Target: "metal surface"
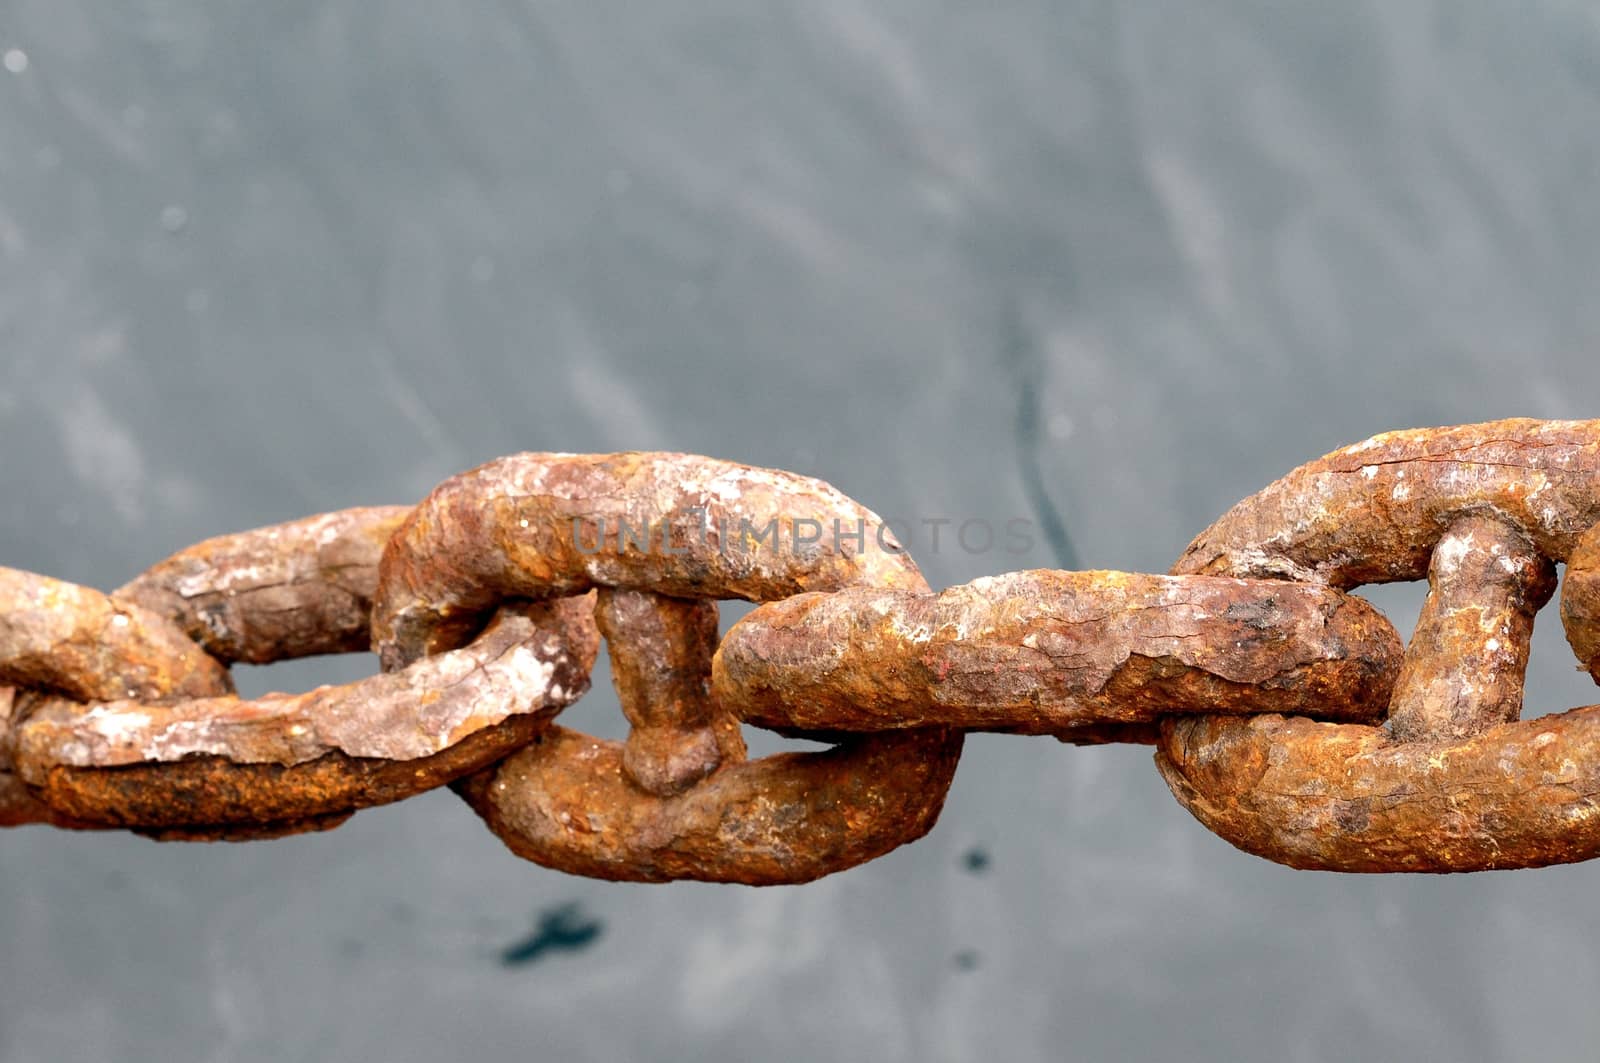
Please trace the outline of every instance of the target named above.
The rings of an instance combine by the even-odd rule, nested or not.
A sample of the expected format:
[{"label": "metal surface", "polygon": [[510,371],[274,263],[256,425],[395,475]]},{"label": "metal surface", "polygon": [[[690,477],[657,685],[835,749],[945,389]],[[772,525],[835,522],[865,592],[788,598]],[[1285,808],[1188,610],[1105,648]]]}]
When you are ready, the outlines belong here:
[{"label": "metal surface", "polygon": [[713,674],[717,699],[747,722],[784,731],[877,731],[930,725],[1071,737],[1085,726],[1149,722],[1171,713],[1297,713],[1323,719],[1379,721],[1386,710],[1403,646],[1390,624],[1366,603],[1327,588],[1287,586],[1279,582],[1040,570],[990,577],[934,595],[863,590],[803,595],[755,610],[734,626],[718,651]]},{"label": "metal surface", "polygon": [[0,737],[9,773],[33,788],[31,796],[65,824],[127,827],[171,839],[264,838],[337,825],[352,811],[421,793],[495,762],[532,739],[542,720],[583,693],[598,645],[586,598],[504,612],[472,646],[388,675],[293,696],[235,697],[225,661],[265,661],[353,649],[370,637],[367,611],[377,580],[378,553],[398,523],[393,509],[347,511],[206,541],[161,563],[112,596],[22,573],[0,569],[0,676],[30,691]]},{"label": "metal surface", "polygon": [[690,455],[638,453],[611,455],[518,455],[490,463],[440,484],[397,529],[383,556],[373,615],[374,648],[390,668],[455,644],[487,607],[509,596],[542,598],[600,588],[597,617],[607,642],[619,699],[633,728],[623,746],[557,730],[459,790],[512,851],[549,867],[610,879],[657,881],[685,878],[762,885],[804,882],[873,859],[931,830],[953,777],[963,741],[959,732],[935,728],[844,742],[827,753],[788,754],[746,763],[737,719],[711,695],[710,680],[718,627],[713,598],[769,599],[815,588],[924,589],[927,583],[878,517],[819,480]]},{"label": "metal surface", "polygon": [[42,701],[14,730],[16,771],[51,806],[76,819],[137,828],[193,828],[203,836],[210,827],[269,824],[341,814],[422,793],[498,761],[534,738],[548,716],[584,692],[596,644],[581,633],[562,638],[570,622],[545,615],[543,624],[509,613],[467,648],[424,661],[402,671],[299,695],[185,700],[167,706],[125,701],[89,705],[57,699]]},{"label": "metal surface", "polygon": [[[1164,722],[1157,763],[1177,798],[1206,825],[1241,848],[1296,867],[1346,871],[1468,871],[1586,860],[1600,853],[1597,819],[1600,762],[1593,728],[1600,706],[1519,723],[1534,616],[1556,589],[1554,561],[1567,561],[1600,518],[1600,422],[1504,422],[1382,435],[1309,463],[1236,507],[1190,546],[1174,571],[1282,575],[1342,586],[1415,578],[1425,567],[1430,588],[1395,689],[1386,729],[1357,725],[1308,727],[1300,720],[1268,719],[1224,724],[1217,718]],[[1568,629],[1581,660],[1593,630],[1568,607]]]},{"label": "metal surface", "polygon": [[113,593],[116,598],[141,604],[178,624],[211,655],[222,661],[258,664],[318,654],[366,651],[370,642],[370,612],[382,548],[411,507],[374,507],[349,509],[243,533],[216,537],[188,548],[155,565]]},{"label": "metal surface", "polygon": [[1562,587],[1561,614],[1568,641],[1591,674],[1600,682],[1600,523],[1581,539],[1567,560],[1567,565]]}]

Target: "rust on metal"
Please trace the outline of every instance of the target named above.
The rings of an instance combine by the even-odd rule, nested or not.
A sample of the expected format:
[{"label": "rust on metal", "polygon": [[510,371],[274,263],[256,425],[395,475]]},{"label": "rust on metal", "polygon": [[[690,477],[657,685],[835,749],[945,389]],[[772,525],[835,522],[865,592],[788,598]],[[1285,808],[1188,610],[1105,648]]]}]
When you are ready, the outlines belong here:
[{"label": "rust on metal", "polygon": [[1235,720],[1218,717],[1174,718],[1164,723],[1157,764],[1175,795],[1202,823],[1238,848],[1295,868],[1356,872],[1454,872],[1538,866],[1586,860],[1600,852],[1600,705],[1496,727],[1468,739],[1400,743],[1381,727],[1330,724],[1274,715]]},{"label": "rust on metal", "polygon": [[116,768],[78,768],[65,765],[35,765],[27,780],[37,788],[43,801],[66,816],[107,826],[140,829],[165,840],[210,840],[237,837],[236,828],[266,827],[268,837],[329,828],[359,809],[396,801],[437,787],[501,759],[533,740],[548,724],[544,717],[524,714],[480,730],[438,754],[409,761],[354,757],[334,752],[292,767],[268,763],[239,763],[220,756],[201,756],[175,763],[143,762]]},{"label": "rust on metal", "polygon": [[[302,834],[329,831],[348,821],[355,814],[352,810],[305,818],[277,821],[246,821],[224,825],[168,827],[128,826],[128,832],[153,840],[164,842],[245,842],[271,840]],[[93,824],[98,829],[105,829],[105,824]]]},{"label": "rust on metal", "polygon": [[1285,578],[1351,589],[1362,584],[1420,580],[1426,576],[1435,542],[1456,519],[1469,511],[1492,510],[1528,533],[1540,555],[1559,561],[1570,556],[1580,536],[1600,522],[1600,421],[1548,421],[1515,419],[1472,425],[1384,433],[1306,464],[1240,504],[1195,538],[1173,569],[1173,573]]},{"label": "rust on metal", "polygon": [[1160,738],[1160,721],[1151,721],[1145,723],[1123,724],[1087,724],[1075,725],[1050,734],[1064,744],[1083,746],[1126,744],[1155,746]]},{"label": "rust on metal", "polygon": [[[106,830],[116,826],[103,820],[77,818],[41,800],[36,790],[25,783],[16,772],[12,753],[13,739],[12,728],[28,699],[37,701],[38,695],[20,695],[16,688],[0,687],[0,827],[8,828],[36,824],[71,830]],[[328,829],[349,817],[347,813],[339,816],[324,817],[315,822],[274,824],[241,824],[230,827],[172,829],[158,833],[162,840],[226,840],[231,841],[256,840],[316,829]]]},{"label": "rust on metal", "polygon": [[[1600,511],[1600,422],[1506,422],[1381,436],[1302,467],[1233,510],[1192,544],[1176,571],[1288,575],[1343,585],[1429,575],[1429,594],[1398,680],[1388,728],[1275,716],[1169,718],[1163,722],[1156,763],[1176,796],[1201,822],[1238,847],[1290,866],[1354,872],[1397,871],[1445,872],[1533,866],[1587,859],[1600,853],[1600,706],[1517,723],[1534,613],[1553,593],[1553,562],[1577,558],[1580,577],[1592,562],[1576,552]],[[1586,595],[1580,589],[1569,632],[1578,651],[1594,629],[1582,616]]]},{"label": "rust on metal", "polygon": [[652,882],[685,879],[763,885],[805,882],[872,859],[925,834],[935,823],[959,757],[960,735],[928,730],[868,737],[821,752],[783,754],[725,765],[696,786],[674,797],[644,799],[623,774],[621,745],[554,727],[497,768],[454,785],[515,854],[548,867],[603,879]]},{"label": "rust on metal", "polygon": [[1568,639],[1584,666],[1596,680],[1600,683],[1600,525],[1596,525],[1581,539],[1568,560],[1562,586],[1561,613]]},{"label": "rust on metal", "polygon": [[[1236,507],[1194,540],[1168,577],[1112,572],[1017,571],[934,594],[880,519],[824,482],[683,453],[515,454],[446,480],[419,506],[352,509],[208,540],[173,555],[112,594],[0,567],[0,824],[127,830],[163,840],[250,840],[333,828],[359,809],[451,784],[514,853],[553,869],[627,881],[803,882],[871,859],[926,833],[939,815],[968,730],[1051,735],[1066,743],[1148,742],[1172,791],[1204,824],[1240,848],[1295,867],[1358,872],[1447,872],[1543,865],[1600,856],[1600,705],[1520,722],[1535,613],[1552,598],[1562,563],[1561,619],[1582,666],[1600,681],[1600,421],[1515,421],[1383,434],[1305,465]],[[225,664],[367,649],[378,652],[384,674],[346,686],[236,698]],[[553,726],[555,714],[583,693],[603,634],[630,736],[611,743]],[[1427,577],[1428,593],[1408,648],[1354,587]],[[747,760],[741,723],[833,744],[833,749]],[[719,644],[717,598],[759,603]]]},{"label": "rust on metal", "polygon": [[69,829],[92,826],[78,822],[40,801],[34,792],[15,773],[11,751],[11,733],[18,701],[16,688],[0,686],[0,827],[12,827],[33,824],[43,824]]},{"label": "rust on metal", "polygon": [[507,609],[467,648],[416,662],[404,670],[295,695],[273,694],[250,700],[226,697],[158,702],[118,701],[87,704],[60,698],[43,700],[14,730],[15,771],[53,808],[74,818],[130,827],[175,828],[289,821],[329,816],[410,796],[491,764],[532,739],[555,712],[584,693],[597,646],[589,596]]},{"label": "rust on metal", "polygon": [[134,603],[116,601],[94,589],[14,569],[0,567],[0,684],[53,692],[85,701],[125,698],[200,697],[229,693],[233,689],[226,668],[210,657],[170,621]]},{"label": "rust on metal", "polygon": [[858,588],[827,594],[807,594],[758,607],[730,629],[713,663],[716,699],[749,723],[788,731],[874,731],[931,725],[1058,736],[1078,743],[1126,739],[1131,733],[1089,725],[1149,723],[1168,713],[1294,713],[1335,720],[1379,721],[1387,706],[1403,646],[1388,621],[1367,602],[1328,588],[1263,580],[1038,570],[985,578],[932,595]]},{"label": "rust on metal", "polygon": [[155,565],[113,593],[115,599],[137,603],[172,620],[215,657],[223,661],[259,664],[319,654],[367,651],[370,640],[368,620],[383,546],[409,511],[409,507],[370,507],[349,509],[209,539],[181,551]]},{"label": "rust on metal", "polygon": [[233,691],[227,670],[199,648],[170,622],[137,604],[116,601],[94,589],[8,568],[0,568],[0,827],[40,823],[73,829],[94,826],[42,801],[15,771],[13,748],[16,724],[37,697],[17,690],[53,692],[82,700],[222,695]]},{"label": "rust on metal", "polygon": [[927,583],[876,516],[824,483],[795,475],[682,454],[630,453],[592,456],[525,454],[496,461],[444,482],[407,518],[384,552],[373,616],[374,645],[387,669],[451,648],[475,628],[484,612],[507,598],[546,598],[603,587],[600,620],[608,635],[618,688],[634,729],[626,746],[559,730],[458,788],[514,853],[546,866],[608,878],[652,881],[673,878],[756,883],[801,882],[876,856],[929,830],[951,781],[963,739],[957,732],[917,730],[849,741],[831,750],[745,761],[737,724],[706,691],[716,630],[715,605],[685,599],[743,598],[757,601],[857,584],[925,592]]},{"label": "rust on metal", "polygon": [[714,771],[724,759],[742,761],[747,752],[737,720],[714,704],[709,693],[711,658],[718,642],[718,610],[715,602],[672,598],[639,591],[606,588],[599,590],[595,618],[608,648],[614,685],[624,714],[632,725],[622,753],[623,770],[637,786],[660,797],[678,794]]},{"label": "rust on metal", "polygon": [[717,597],[767,601],[810,590],[831,590],[859,581],[878,586],[917,589],[922,583],[915,566],[876,516],[825,483],[795,474],[685,454],[632,452],[608,455],[516,454],[447,479],[404,521],[384,553],[373,617],[373,641],[387,669],[462,644],[502,598],[569,595],[597,587],[631,587],[683,598]]},{"label": "rust on metal", "polygon": [[1459,518],[1435,545],[1429,572],[1429,591],[1408,647],[1389,711],[1388,727],[1396,740],[1462,739],[1520,718],[1535,615],[1550,599],[1556,587],[1555,566],[1535,552],[1525,533],[1491,513],[1473,513]]}]

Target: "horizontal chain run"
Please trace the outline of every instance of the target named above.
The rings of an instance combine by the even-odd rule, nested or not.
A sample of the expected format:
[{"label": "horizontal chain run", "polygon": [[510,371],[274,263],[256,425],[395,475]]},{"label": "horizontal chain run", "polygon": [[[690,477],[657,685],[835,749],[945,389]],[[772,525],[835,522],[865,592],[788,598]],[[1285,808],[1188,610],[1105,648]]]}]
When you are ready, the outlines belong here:
[{"label": "horizontal chain run", "polygon": [[[1600,682],[1600,422],[1516,421],[1385,434],[1303,466],[1233,509],[1193,541],[1169,575],[1025,570],[933,592],[884,521],[822,481],[683,453],[515,454],[447,479],[417,506],[352,509],[208,540],[169,557],[111,594],[12,569],[0,569],[0,824],[130,830],[163,840],[249,840],[335,827],[358,810],[450,785],[513,853],[550,868],[607,879],[792,884],[854,866],[925,835],[940,814],[967,731],[1049,735],[1068,743],[1147,742],[1175,796],[1200,822],[1240,849],[1295,867],[1345,871],[1457,871],[1545,865],[1600,856],[1600,705],[1522,721],[1523,687],[1535,615],[1560,590],[1560,618],[1581,664]],[[382,672],[355,683],[247,700],[235,695],[227,665],[371,649]],[[557,714],[584,693],[602,639],[630,735],[611,743],[555,725]],[[1428,595],[1409,645],[1355,589],[1368,583],[1427,579]],[[744,724],[831,744],[829,749],[746,759]],[[720,639],[717,599],[758,603]]]}]

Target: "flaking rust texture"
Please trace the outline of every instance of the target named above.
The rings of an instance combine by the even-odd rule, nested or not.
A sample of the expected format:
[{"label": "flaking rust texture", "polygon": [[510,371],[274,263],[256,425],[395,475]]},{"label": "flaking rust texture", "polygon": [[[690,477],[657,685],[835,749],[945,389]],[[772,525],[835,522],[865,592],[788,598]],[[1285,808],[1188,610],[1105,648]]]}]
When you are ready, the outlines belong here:
[{"label": "flaking rust texture", "polygon": [[123,701],[88,705],[62,699],[45,700],[15,729],[14,754],[17,773],[54,809],[73,818],[126,827],[204,829],[219,826],[307,822],[410,796],[487,766],[531,740],[556,712],[585,692],[597,642],[591,617],[592,595],[504,610],[471,646],[352,684],[245,701],[234,697],[148,702]]},{"label": "flaking rust texture", "polygon": [[607,455],[521,454],[499,459],[444,481],[404,522],[385,551],[373,619],[374,643],[387,669],[461,644],[504,597],[546,597],[577,593],[599,586],[630,587],[683,598],[715,597],[767,601],[810,590],[831,590],[859,582],[909,589],[925,586],[914,564],[873,514],[825,483],[790,473],[684,454],[633,452]]},{"label": "flaking rust texture", "polygon": [[1569,559],[1562,586],[1561,613],[1569,641],[1586,668],[1596,680],[1600,683],[1600,524],[1581,539]]},{"label": "flaking rust texture", "polygon": [[[27,690],[53,692],[85,700],[123,698],[198,697],[228,694],[233,688],[226,669],[200,649],[168,620],[135,604],[115,601],[94,589],[7,568],[0,568],[0,684],[15,684]],[[7,685],[0,685],[0,827],[39,823],[72,829],[95,826],[41,800],[19,775],[14,764],[15,729],[21,717],[39,698]]]},{"label": "flaking rust texture", "polygon": [[476,732],[438,754],[409,761],[353,757],[335,752],[295,766],[241,763],[214,756],[200,756],[174,764],[140,763],[118,768],[86,769],[55,765],[33,776],[42,800],[62,814],[84,822],[137,830],[163,840],[246,840],[328,829],[359,809],[396,801],[443,785],[501,759],[532,741],[549,722],[540,715],[518,715]]},{"label": "flaking rust texture", "polygon": [[1475,510],[1494,511],[1527,532],[1539,554],[1556,561],[1566,560],[1583,534],[1600,522],[1600,421],[1548,421],[1517,419],[1472,425],[1385,433],[1312,461],[1240,504],[1195,538],[1173,569],[1173,573],[1287,578],[1351,589],[1362,584],[1424,579],[1435,542],[1459,516]]},{"label": "flaking rust texture", "polygon": [[1600,705],[1497,727],[1462,741],[1397,743],[1382,727],[1337,725],[1272,715],[1236,721],[1217,717],[1174,718],[1164,723],[1157,764],[1175,795],[1205,825],[1240,849],[1295,868],[1356,872],[1454,872],[1537,866],[1586,860],[1600,854]]},{"label": "flaking rust texture", "polygon": [[1430,567],[1428,595],[1408,647],[1389,713],[1389,730],[1398,741],[1462,739],[1520,718],[1535,615],[1550,600],[1556,585],[1555,565],[1537,554],[1525,533],[1492,513],[1472,513],[1458,519],[1435,546]]},{"label": "flaking rust texture", "polygon": [[1600,516],[1600,422],[1508,422],[1384,435],[1309,464],[1237,507],[1191,545],[1177,570],[1291,575],[1340,585],[1430,576],[1429,594],[1396,685],[1388,728],[1270,716],[1241,720],[1217,716],[1166,719],[1162,724],[1156,762],[1176,797],[1210,829],[1245,850],[1294,867],[1357,872],[1448,872],[1538,866],[1600,856],[1600,705],[1517,723],[1535,612],[1552,594],[1555,560],[1570,561],[1563,603],[1569,637],[1581,658],[1598,640],[1593,610],[1594,527]]},{"label": "flaking rust texture", "polygon": [[[374,644],[387,669],[453,647],[484,613],[506,598],[543,598],[601,587],[600,620],[610,644],[617,688],[634,729],[626,746],[555,728],[525,750],[457,787],[513,852],[548,867],[602,878],[649,881],[683,878],[755,884],[800,883],[872,858],[927,832],[942,806],[963,742],[957,731],[922,729],[848,740],[831,750],[746,760],[737,721],[708,694],[716,627],[715,608],[694,599],[744,598],[758,601],[856,585],[926,592],[926,581],[872,514],[824,483],[795,475],[686,455],[631,453],[593,456],[523,454],[491,463],[445,482],[407,519],[384,552],[373,619]],[[650,530],[649,543],[624,542],[622,527]],[[771,525],[775,537],[751,542],[745,532]]]},{"label": "flaking rust texture", "polygon": [[96,826],[76,821],[39,800],[36,794],[15,773],[11,750],[11,730],[19,700],[16,688],[0,686],[0,827],[12,827],[33,824],[43,824],[70,829]]},{"label": "flaking rust texture", "polygon": [[229,693],[233,689],[226,668],[210,657],[170,621],[134,603],[116,601],[97,590],[9,568],[0,568],[0,683],[31,690],[47,690],[85,701],[173,696],[200,697]]},{"label": "flaking rust texture", "polygon": [[961,735],[937,730],[868,737],[824,752],[784,754],[727,765],[677,797],[644,799],[623,774],[621,745],[554,727],[499,766],[455,786],[514,853],[550,868],[604,879],[651,882],[681,879],[763,885],[805,882],[876,857],[924,835],[935,823],[960,755]]},{"label": "flaking rust texture", "polygon": [[1026,733],[1051,733],[1082,744],[1130,737],[1107,724],[1151,723],[1167,713],[1294,713],[1329,719],[1376,722],[1386,709],[1403,646],[1390,623],[1365,601],[1328,588],[1273,581],[1040,570],[985,578],[934,595],[869,589],[805,595],[758,607],[733,627],[717,653],[712,674],[716,699],[747,722],[788,731],[871,731],[932,725]]},{"label": "flaking rust texture", "polygon": [[411,509],[407,507],[368,507],[350,509],[206,540],[168,557],[113,593],[113,598],[137,603],[172,620],[216,658],[230,662],[263,663],[318,654],[364,651],[370,647],[369,616],[383,546]]},{"label": "flaking rust texture", "polygon": [[622,755],[623,770],[638,787],[661,797],[680,793],[714,771],[722,762],[743,760],[747,752],[737,721],[710,698],[711,657],[717,645],[719,622],[716,602],[672,598],[640,591],[607,588],[599,591],[595,617],[608,649],[614,686],[631,728]]},{"label": "flaking rust texture", "polygon": [[1519,530],[1486,513],[1459,518],[1434,549],[1428,596],[1396,686],[1389,730],[1357,727],[1314,730],[1280,718],[1249,729],[1168,724],[1157,763],[1181,800],[1205,823],[1238,846],[1299,867],[1349,871],[1450,871],[1539,864],[1589,857],[1600,844],[1600,830],[1585,831],[1600,772],[1587,766],[1600,732],[1582,712],[1518,724],[1534,614],[1553,593],[1554,571]]}]

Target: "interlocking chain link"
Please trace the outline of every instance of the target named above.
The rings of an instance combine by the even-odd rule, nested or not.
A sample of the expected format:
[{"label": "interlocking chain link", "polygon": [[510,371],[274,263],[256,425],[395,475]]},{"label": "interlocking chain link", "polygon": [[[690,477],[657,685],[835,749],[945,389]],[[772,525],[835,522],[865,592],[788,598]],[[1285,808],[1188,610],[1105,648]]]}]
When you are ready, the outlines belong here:
[{"label": "interlocking chain link", "polygon": [[[165,840],[245,840],[334,827],[358,810],[450,784],[517,855],[569,873],[637,881],[802,882],[870,860],[927,833],[940,813],[967,731],[1050,735],[1071,743],[1148,742],[1173,793],[1202,823],[1241,849],[1296,867],[1346,871],[1455,871],[1534,866],[1600,856],[1600,706],[1520,720],[1534,616],[1561,587],[1561,620],[1582,665],[1600,682],[1600,422],[1516,421],[1385,434],[1307,464],[1236,507],[1193,541],[1170,575],[1026,570],[933,592],[883,521],[824,482],[682,453],[516,454],[450,478],[418,506],[351,509],[205,541],[170,557],[111,594],[0,568],[0,824],[131,830]],[[226,666],[371,648],[383,671],[357,683],[245,700],[235,696]],[[611,743],[556,726],[554,716],[585,692],[602,637],[630,736]],[[1409,646],[1355,587],[1423,578],[1429,591]],[[743,724],[830,743],[828,750],[746,759]],[[719,640],[718,598],[759,603]]]},{"label": "interlocking chain link", "polygon": [[1600,706],[1518,722],[1534,614],[1553,593],[1555,560],[1569,562],[1564,615],[1573,647],[1592,669],[1596,639],[1594,530],[1600,523],[1600,426],[1595,423],[1515,420],[1460,428],[1389,433],[1303,466],[1238,506],[1192,542],[1175,572],[1269,575],[1345,587],[1428,577],[1430,590],[1392,700],[1388,727],[1318,725],[1299,717],[1242,722],[1213,717],[1164,724],[1157,763],[1178,799],[1206,825],[1238,847],[1296,867],[1349,871],[1459,871],[1532,866],[1589,859],[1600,851]]},{"label": "interlocking chain link", "polygon": [[[546,603],[503,612],[470,647],[423,661],[398,673],[298,694],[242,700],[232,695],[223,660],[268,661],[365,647],[380,552],[406,510],[357,509],[208,540],[162,562],[110,597],[75,588],[3,570],[0,612],[0,678],[42,690],[8,743],[14,770],[46,806],[79,824],[128,828],[174,838],[274,836],[335,826],[357,809],[409,797],[495,762],[532,740],[551,713],[582,694],[598,644],[582,602]],[[86,669],[80,655],[98,644],[102,658]],[[64,677],[36,679],[43,658]],[[111,678],[113,687],[83,685],[96,675]],[[11,602],[30,594],[35,607],[18,609]],[[137,678],[123,690],[114,683],[121,676]],[[117,640],[95,643],[108,630]]]},{"label": "interlocking chain link", "polygon": [[[924,728],[849,740],[824,753],[789,754],[748,762],[736,720],[708,689],[718,626],[714,598],[768,599],[864,584],[885,589],[927,589],[923,577],[876,516],[817,480],[698,457],[664,454],[582,456],[525,454],[493,462],[445,482],[399,527],[384,554],[373,616],[374,645],[388,668],[458,644],[489,608],[512,597],[541,598],[599,588],[598,621],[608,643],[615,684],[632,732],[622,746],[554,728],[494,770],[457,788],[513,851],[545,866],[598,877],[650,881],[685,878],[758,884],[802,882],[876,857],[932,829],[963,745],[960,731]],[[891,549],[848,549],[847,530]]]}]

